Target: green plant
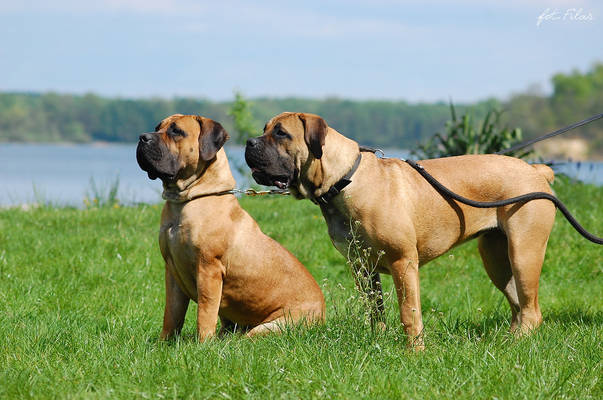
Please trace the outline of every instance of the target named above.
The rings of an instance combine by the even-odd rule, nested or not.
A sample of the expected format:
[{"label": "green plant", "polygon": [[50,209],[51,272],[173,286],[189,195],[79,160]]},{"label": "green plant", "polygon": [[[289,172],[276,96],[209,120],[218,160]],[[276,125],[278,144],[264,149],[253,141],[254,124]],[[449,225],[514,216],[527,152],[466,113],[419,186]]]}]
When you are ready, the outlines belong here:
[{"label": "green plant", "polygon": [[[234,139],[235,143],[244,145],[248,139],[254,136],[257,136],[258,131],[255,127],[258,125],[252,115],[250,110],[252,105],[252,103],[245,99],[241,92],[235,90],[235,100],[230,107],[227,113],[233,118],[236,135]],[[244,179],[243,182],[239,182],[239,187],[243,186],[244,187],[249,186],[259,188],[259,186],[253,181],[251,173],[244,160],[234,161],[232,163],[234,167]]]},{"label": "green plant", "polygon": [[251,137],[257,134],[256,123],[252,115],[250,110],[252,103],[245,99],[241,92],[235,90],[235,99],[227,113],[233,118],[236,133],[235,142],[239,144],[244,144]]},{"label": "green plant", "polygon": [[[411,153],[422,158],[432,158],[470,154],[490,154],[508,148],[522,140],[522,133],[520,128],[509,129],[505,126],[501,126],[501,119],[502,111],[494,108],[489,110],[481,123],[476,126],[472,113],[468,112],[458,118],[453,104],[450,103],[451,120],[446,123],[445,134],[437,133]],[[520,158],[526,157],[532,152],[522,150],[508,154]]]},{"label": "green plant", "polygon": [[52,206],[48,200],[47,201],[47,196],[45,190],[39,186],[34,183],[33,182],[32,186],[34,201],[33,205],[37,207],[44,206]]},{"label": "green plant", "polygon": [[373,281],[372,278],[377,272],[380,259],[384,255],[384,251],[380,250],[375,252],[371,247],[367,247],[361,236],[361,225],[360,221],[354,221],[350,223],[350,234],[347,248],[346,259],[346,263],[349,267],[353,279],[356,285],[357,296],[352,296],[350,299],[354,300],[354,304],[347,305],[346,310],[353,310],[354,315],[361,316],[362,322],[366,325],[370,324],[371,329],[375,329],[377,323],[383,322],[380,313],[378,304],[382,304],[391,297],[391,291],[384,295],[380,280]]},{"label": "green plant", "polygon": [[118,198],[119,184],[120,180],[118,175],[115,179],[104,186],[99,186],[92,176],[90,180],[90,189],[86,191],[86,196],[84,199],[84,204],[86,208],[105,207],[112,207],[117,208],[121,204]]}]

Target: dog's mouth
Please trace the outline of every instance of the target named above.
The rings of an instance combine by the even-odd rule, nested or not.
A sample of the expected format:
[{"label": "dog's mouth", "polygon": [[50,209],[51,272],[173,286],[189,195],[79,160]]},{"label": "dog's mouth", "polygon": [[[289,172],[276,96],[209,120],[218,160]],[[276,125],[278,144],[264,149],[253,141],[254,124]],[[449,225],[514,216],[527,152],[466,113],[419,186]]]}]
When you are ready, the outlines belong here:
[{"label": "dog's mouth", "polygon": [[279,155],[273,147],[266,147],[259,151],[257,145],[254,147],[248,144],[245,151],[245,159],[252,172],[252,176],[258,184],[266,186],[274,186],[282,190],[289,188],[293,185],[296,175],[296,170],[290,160]]},{"label": "dog's mouth", "polygon": [[274,179],[273,180],[273,185],[279,188],[280,189],[287,189],[289,186],[289,179],[286,177],[278,177]]},{"label": "dog's mouth", "polygon": [[284,175],[271,175],[257,168],[251,168],[253,177],[255,181],[259,184],[266,186],[275,186],[282,190],[286,189],[290,186],[291,182],[291,177]]},{"label": "dog's mouth", "polygon": [[173,182],[176,178],[176,174],[172,173],[168,173],[159,171],[151,165],[147,165],[147,169],[143,169],[147,174],[149,179],[154,180],[158,178],[164,182],[169,183],[169,182]]},{"label": "dog's mouth", "polygon": [[168,174],[160,173],[156,171],[147,171],[147,176],[148,174],[149,179],[154,180],[158,178],[165,182],[171,182],[175,180],[176,176],[173,174]]}]

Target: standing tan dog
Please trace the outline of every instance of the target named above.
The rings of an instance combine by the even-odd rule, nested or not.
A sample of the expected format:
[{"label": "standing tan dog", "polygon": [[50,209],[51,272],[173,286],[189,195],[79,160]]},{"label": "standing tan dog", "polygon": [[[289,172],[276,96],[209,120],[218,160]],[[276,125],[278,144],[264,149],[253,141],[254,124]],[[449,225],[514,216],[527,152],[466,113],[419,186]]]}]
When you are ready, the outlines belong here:
[{"label": "standing tan dog", "polygon": [[151,179],[159,178],[163,181],[165,204],[162,212],[159,242],[165,263],[166,303],[161,338],[165,339],[180,332],[190,299],[198,303],[197,328],[199,341],[214,336],[219,315],[224,330],[232,329],[236,324],[250,336],[279,330],[285,324],[303,322],[309,323],[323,321],[325,305],[323,295],[315,280],[300,262],[282,246],[261,232],[257,224],[240,206],[234,195],[229,192],[235,184],[222,146],[229,136],[219,123],[205,117],[178,115],[167,117],[155,128],[155,132],[142,134],[137,149],[137,161]]},{"label": "standing tan dog", "polygon": [[[538,200],[492,209],[473,208],[443,197],[416,171],[403,161],[395,159],[380,159],[371,153],[360,153],[358,144],[329,127],[318,115],[299,113],[283,113],[271,119],[265,126],[263,136],[248,140],[245,156],[256,182],[288,189],[298,198],[307,198],[319,203],[333,243],[343,255],[347,253],[352,221],[359,221],[361,239],[366,246],[384,253],[378,260],[376,271],[368,272],[371,292],[380,291],[379,273],[391,274],[396,288],[401,320],[412,344],[421,348],[423,327],[419,289],[419,267],[467,240],[478,237],[480,254],[487,272],[494,285],[504,293],[510,305],[512,314],[511,331],[526,332],[538,326],[542,320],[538,302],[539,278],[549,236],[554,222],[555,206],[548,200]],[[443,184],[460,195],[479,201],[491,201],[504,199],[535,191],[551,192],[549,184],[553,179],[553,170],[543,165],[532,166],[516,158],[492,155],[470,155],[421,161],[421,165]],[[382,313],[383,306],[377,302],[373,311],[376,318]],[[341,189],[342,181],[347,184],[338,195],[332,188]]]}]

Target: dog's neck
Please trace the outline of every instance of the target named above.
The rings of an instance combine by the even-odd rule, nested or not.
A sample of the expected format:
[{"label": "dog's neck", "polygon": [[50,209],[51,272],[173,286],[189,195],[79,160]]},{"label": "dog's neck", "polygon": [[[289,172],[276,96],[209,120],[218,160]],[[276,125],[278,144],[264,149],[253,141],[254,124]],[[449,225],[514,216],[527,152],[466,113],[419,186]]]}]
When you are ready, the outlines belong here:
[{"label": "dog's neck", "polygon": [[325,193],[351,170],[359,154],[359,148],[356,142],[342,135],[330,127],[325,138],[325,144],[323,147],[323,153],[321,159],[311,159],[305,172],[308,182],[301,185],[300,191],[306,198],[317,198]]},{"label": "dog's neck", "polygon": [[162,197],[167,201],[181,203],[189,201],[193,199],[234,189],[236,184],[231,172],[226,154],[221,148],[216,155],[215,159],[210,161],[204,166],[199,168],[196,172],[186,179],[181,179],[173,183],[164,183]]}]

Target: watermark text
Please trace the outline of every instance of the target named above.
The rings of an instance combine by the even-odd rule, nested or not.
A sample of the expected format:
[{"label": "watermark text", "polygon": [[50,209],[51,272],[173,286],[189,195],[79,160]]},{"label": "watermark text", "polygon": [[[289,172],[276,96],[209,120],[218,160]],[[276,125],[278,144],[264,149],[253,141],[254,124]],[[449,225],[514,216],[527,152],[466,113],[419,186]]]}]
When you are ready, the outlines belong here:
[{"label": "watermark text", "polygon": [[565,10],[561,10],[556,8],[547,8],[537,17],[536,26],[539,27],[545,22],[554,21],[565,21],[586,22],[590,22],[594,20],[592,13],[586,11],[581,8],[569,8]]}]

